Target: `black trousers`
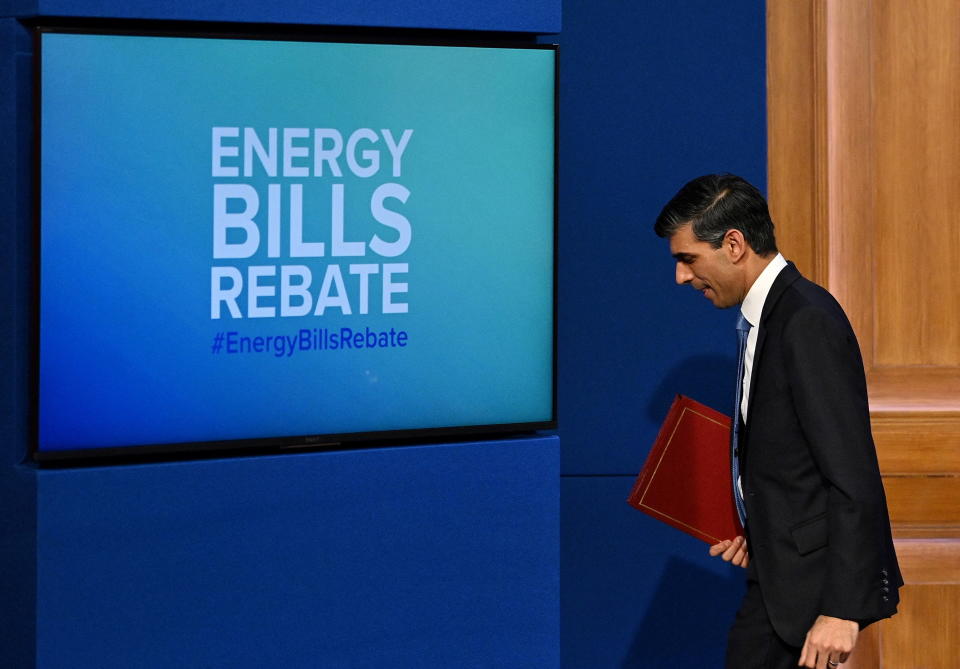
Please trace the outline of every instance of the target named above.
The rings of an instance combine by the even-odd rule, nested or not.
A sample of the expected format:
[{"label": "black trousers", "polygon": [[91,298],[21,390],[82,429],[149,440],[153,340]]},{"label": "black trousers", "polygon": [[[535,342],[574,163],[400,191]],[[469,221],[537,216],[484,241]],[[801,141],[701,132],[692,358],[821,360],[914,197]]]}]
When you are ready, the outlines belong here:
[{"label": "black trousers", "polygon": [[747,591],[729,633],[726,657],[726,669],[796,669],[799,661],[801,649],[787,644],[776,633],[770,622],[753,565],[747,567]]}]

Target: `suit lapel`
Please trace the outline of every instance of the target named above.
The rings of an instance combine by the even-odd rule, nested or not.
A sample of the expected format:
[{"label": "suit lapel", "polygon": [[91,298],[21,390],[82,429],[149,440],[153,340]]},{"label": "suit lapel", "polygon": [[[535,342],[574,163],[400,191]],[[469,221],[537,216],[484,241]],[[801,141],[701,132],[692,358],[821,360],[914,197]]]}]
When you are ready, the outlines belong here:
[{"label": "suit lapel", "polygon": [[754,412],[749,408],[754,406],[754,393],[756,386],[756,380],[758,368],[758,363],[762,358],[762,353],[769,329],[765,325],[774,311],[777,303],[788,287],[798,279],[801,275],[792,262],[788,262],[787,266],[783,268],[774,281],[765,300],[761,316],[757,342],[754,352],[750,386],[748,390],[748,415],[745,428],[749,425]]}]

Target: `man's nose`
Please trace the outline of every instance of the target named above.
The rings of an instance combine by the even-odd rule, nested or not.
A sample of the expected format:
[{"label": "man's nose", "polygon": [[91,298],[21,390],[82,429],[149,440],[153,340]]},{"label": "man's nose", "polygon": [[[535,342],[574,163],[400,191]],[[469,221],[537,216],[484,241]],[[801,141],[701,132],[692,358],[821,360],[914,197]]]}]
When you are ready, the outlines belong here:
[{"label": "man's nose", "polygon": [[678,261],[676,264],[676,282],[681,285],[688,283],[693,279],[693,272],[683,263]]}]

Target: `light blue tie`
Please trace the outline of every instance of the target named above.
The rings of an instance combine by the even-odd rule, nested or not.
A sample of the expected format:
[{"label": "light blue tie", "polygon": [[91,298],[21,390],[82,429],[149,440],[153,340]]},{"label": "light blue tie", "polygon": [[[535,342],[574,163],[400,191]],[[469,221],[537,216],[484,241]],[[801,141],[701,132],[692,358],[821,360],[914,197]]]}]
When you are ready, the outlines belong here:
[{"label": "light blue tie", "polygon": [[731,446],[731,457],[733,492],[736,507],[741,524],[745,526],[746,522],[746,511],[739,483],[740,477],[739,454],[739,428],[741,420],[741,408],[744,372],[745,372],[745,356],[749,332],[752,326],[743,315],[742,311],[738,311],[738,318],[736,326],[738,341],[738,349],[736,399],[733,416]]}]

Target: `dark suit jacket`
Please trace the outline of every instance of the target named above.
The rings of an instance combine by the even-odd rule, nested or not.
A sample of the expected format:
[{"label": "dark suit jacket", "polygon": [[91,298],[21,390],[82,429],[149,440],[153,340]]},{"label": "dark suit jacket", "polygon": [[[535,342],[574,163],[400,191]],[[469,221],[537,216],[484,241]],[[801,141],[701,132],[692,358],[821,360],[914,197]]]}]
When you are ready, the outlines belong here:
[{"label": "dark suit jacket", "polygon": [[870,427],[867,393],[862,360],[856,337],[841,307],[827,291],[802,277],[791,263],[779,273],[764,303],[749,390],[748,415],[740,440],[741,478],[747,512],[747,533],[752,559],[771,621],[778,634],[788,643],[800,647],[811,624],[820,614],[858,621],[862,626],[895,614],[902,580],[892,542],[887,508]]}]

